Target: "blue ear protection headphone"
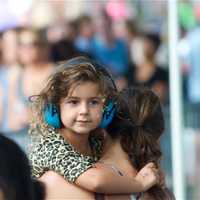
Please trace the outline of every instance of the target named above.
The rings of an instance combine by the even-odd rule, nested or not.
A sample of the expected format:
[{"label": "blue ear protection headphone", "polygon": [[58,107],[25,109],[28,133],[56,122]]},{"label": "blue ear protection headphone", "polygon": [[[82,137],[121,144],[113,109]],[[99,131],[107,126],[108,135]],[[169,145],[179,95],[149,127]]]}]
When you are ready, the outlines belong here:
[{"label": "blue ear protection headphone", "polygon": [[[60,128],[62,127],[62,123],[60,117],[60,112],[58,106],[52,103],[48,103],[44,108],[44,114],[43,118],[46,123],[51,126],[55,128]],[[114,88],[117,91],[116,85],[115,85],[114,81],[111,76],[104,67],[95,62],[88,59],[84,57],[77,57],[79,58],[75,58],[68,61],[68,66],[78,64],[86,64],[91,63],[90,65],[95,69],[93,70],[98,70],[111,81]],[[111,100],[109,100],[105,106],[104,108],[101,122],[99,126],[101,128],[106,128],[112,121],[116,111],[116,107],[115,103]]]},{"label": "blue ear protection headphone", "polygon": [[61,128],[61,126],[60,113],[58,107],[54,104],[50,103],[46,105],[44,111],[44,121],[49,125],[55,128]]},{"label": "blue ear protection headphone", "polygon": [[106,105],[104,109],[102,118],[101,122],[99,126],[101,128],[107,128],[107,127],[112,121],[114,117],[116,110],[116,109],[115,105],[113,101],[109,101],[107,105]]}]

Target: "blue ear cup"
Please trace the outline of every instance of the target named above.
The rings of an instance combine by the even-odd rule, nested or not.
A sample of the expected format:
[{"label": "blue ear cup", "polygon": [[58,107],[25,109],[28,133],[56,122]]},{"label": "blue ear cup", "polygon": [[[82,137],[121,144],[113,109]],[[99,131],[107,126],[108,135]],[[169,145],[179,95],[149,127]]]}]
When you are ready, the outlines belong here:
[{"label": "blue ear cup", "polygon": [[112,121],[116,112],[116,108],[114,102],[112,101],[110,101],[106,106],[103,112],[103,114],[101,122],[99,126],[101,128],[107,128],[107,127]]},{"label": "blue ear cup", "polygon": [[57,106],[51,103],[47,104],[44,110],[44,121],[49,125],[55,128],[61,128],[61,125],[60,114],[59,110]]}]

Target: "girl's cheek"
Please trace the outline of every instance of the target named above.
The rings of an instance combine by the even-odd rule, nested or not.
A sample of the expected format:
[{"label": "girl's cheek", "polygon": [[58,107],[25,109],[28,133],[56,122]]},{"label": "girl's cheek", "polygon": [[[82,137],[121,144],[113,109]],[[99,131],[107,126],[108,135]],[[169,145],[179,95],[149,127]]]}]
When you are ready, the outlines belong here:
[{"label": "girl's cheek", "polygon": [[97,120],[98,118],[100,122],[101,121],[103,114],[102,112],[97,115]]}]

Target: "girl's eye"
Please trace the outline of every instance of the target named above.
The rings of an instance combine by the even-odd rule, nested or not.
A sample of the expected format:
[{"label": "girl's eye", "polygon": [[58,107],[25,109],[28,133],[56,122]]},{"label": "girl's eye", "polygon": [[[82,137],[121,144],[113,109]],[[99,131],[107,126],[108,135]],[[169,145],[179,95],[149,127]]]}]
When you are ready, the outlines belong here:
[{"label": "girl's eye", "polygon": [[69,100],[65,102],[68,104],[75,105],[79,104],[78,103],[78,101],[76,100]]},{"label": "girl's eye", "polygon": [[88,103],[93,106],[98,105],[100,104],[100,100],[92,100]]}]

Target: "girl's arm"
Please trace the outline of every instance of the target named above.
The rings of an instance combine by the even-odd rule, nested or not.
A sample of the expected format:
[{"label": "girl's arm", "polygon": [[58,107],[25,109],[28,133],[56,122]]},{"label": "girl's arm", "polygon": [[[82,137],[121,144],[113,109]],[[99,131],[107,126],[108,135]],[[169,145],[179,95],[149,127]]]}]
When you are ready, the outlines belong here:
[{"label": "girl's arm", "polygon": [[43,182],[45,184],[46,198],[44,199],[49,200],[68,199],[83,199],[92,200],[94,199],[94,195],[91,193],[79,187],[74,184],[72,184],[67,181],[61,176],[55,172],[51,171],[46,171],[39,180]]},{"label": "girl's arm", "polygon": [[[74,184],[71,184],[68,182],[61,176],[55,172],[51,171],[47,171],[40,179],[45,185],[46,196],[46,200],[50,200],[67,199],[81,199],[94,200],[94,194],[81,188]],[[113,199],[120,200],[130,200],[130,196],[128,195],[109,195],[104,198],[107,200],[115,200]]]},{"label": "girl's arm", "polygon": [[147,190],[158,182],[159,177],[158,176],[153,163],[149,163],[142,169],[139,172],[135,178],[130,178],[127,176],[122,176],[116,173],[112,168],[105,166],[101,164],[97,164],[95,168],[91,168],[86,171],[79,176],[74,183],[78,185],[78,186],[90,191],[94,192],[110,194],[123,194],[134,193],[142,192]]},{"label": "girl's arm", "polygon": [[152,163],[148,165],[137,175],[135,179],[131,178],[127,176],[121,176],[115,172],[112,168],[107,167],[101,164],[96,165],[96,167],[93,167],[93,160],[89,157],[81,155],[73,150],[70,146],[66,144],[53,132],[49,132],[47,136],[41,139],[38,145],[36,145],[31,155],[30,152],[30,157],[32,168],[33,173],[36,178],[40,177],[45,171],[50,170],[54,171],[61,175],[68,181],[72,183],[76,182],[75,183],[79,186],[87,190],[94,192],[104,193],[111,194],[119,194],[145,191],[157,182],[157,177],[153,169],[153,165]]}]

